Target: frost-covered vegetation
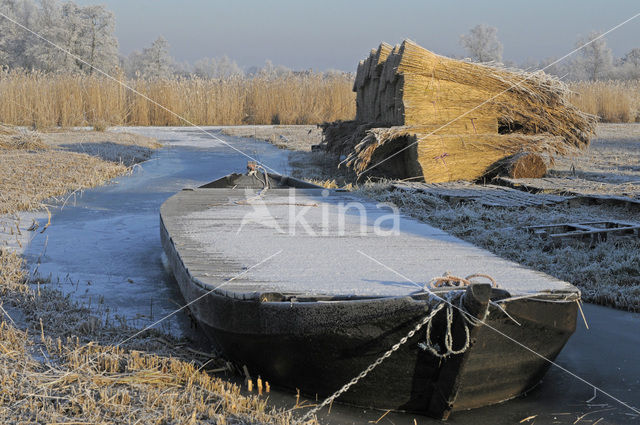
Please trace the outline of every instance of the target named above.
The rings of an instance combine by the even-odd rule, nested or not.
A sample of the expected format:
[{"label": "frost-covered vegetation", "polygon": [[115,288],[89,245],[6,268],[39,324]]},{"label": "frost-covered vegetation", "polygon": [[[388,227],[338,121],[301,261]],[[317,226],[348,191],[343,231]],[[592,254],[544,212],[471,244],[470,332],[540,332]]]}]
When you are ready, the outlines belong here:
[{"label": "frost-covered vegetation", "polygon": [[487,207],[473,203],[454,206],[439,198],[428,194],[393,191],[385,184],[371,184],[360,189],[361,193],[383,202],[393,202],[404,212],[431,224],[498,255],[569,282],[579,287],[586,301],[640,312],[640,240],[633,238],[612,239],[592,246],[579,241],[567,240],[557,244],[528,233],[524,226],[530,225],[602,220],[633,221],[638,213],[622,207],[584,206],[572,208],[564,204],[548,207],[509,208]]},{"label": "frost-covered vegetation", "polygon": [[61,3],[56,0],[42,0],[38,2],[31,0],[1,0],[0,11],[11,19],[24,26],[37,32],[50,43],[7,19],[0,19],[0,63],[6,68],[12,69],[19,68],[30,70],[34,69],[50,72],[80,72],[91,74],[95,71],[85,63],[74,58],[68,52],[97,67],[109,72],[113,71],[118,65],[118,43],[114,34],[115,26],[115,16],[103,6],[79,6],[72,2]]}]

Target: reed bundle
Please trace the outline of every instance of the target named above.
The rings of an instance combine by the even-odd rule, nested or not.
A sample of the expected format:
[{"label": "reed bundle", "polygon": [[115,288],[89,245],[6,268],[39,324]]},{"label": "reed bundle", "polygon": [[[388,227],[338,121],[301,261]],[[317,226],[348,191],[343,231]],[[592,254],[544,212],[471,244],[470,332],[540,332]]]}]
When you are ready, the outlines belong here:
[{"label": "reed bundle", "polygon": [[[531,172],[535,172],[539,177],[546,172],[546,162],[538,158],[553,154],[564,154],[568,152],[560,137],[547,134],[529,135],[513,133],[509,134],[464,134],[454,135],[432,134],[419,127],[393,127],[371,129],[347,158],[344,163],[358,174],[362,174],[369,167],[378,164],[386,176],[408,179],[421,179],[435,183],[460,180],[475,180],[482,176],[491,172],[497,172],[506,157],[518,161],[513,164],[502,164],[502,166],[519,167],[532,165]],[[535,154],[537,160],[527,157],[523,158],[521,153]],[[528,170],[516,169],[520,176]]]},{"label": "reed bundle", "polygon": [[[474,180],[493,170],[492,163],[519,153],[564,155],[573,150],[586,148],[595,129],[595,117],[580,111],[569,102],[569,89],[558,80],[541,72],[533,73],[451,59],[433,53],[408,40],[393,48],[384,42],[359,64],[354,87],[357,105],[356,122],[324,126],[328,146],[333,152],[341,151],[335,147],[344,144],[350,149],[344,163],[360,175],[374,166],[379,167],[375,174],[407,178],[421,176],[427,181],[438,182],[460,179]],[[501,170],[520,170],[531,165],[533,174],[540,175],[540,161],[520,155],[517,168],[511,164]],[[389,155],[399,156],[398,160],[384,161]],[[400,150],[414,145],[408,152],[396,155]],[[368,131],[363,138],[358,134],[367,127]],[[355,128],[350,137],[343,133]]]}]

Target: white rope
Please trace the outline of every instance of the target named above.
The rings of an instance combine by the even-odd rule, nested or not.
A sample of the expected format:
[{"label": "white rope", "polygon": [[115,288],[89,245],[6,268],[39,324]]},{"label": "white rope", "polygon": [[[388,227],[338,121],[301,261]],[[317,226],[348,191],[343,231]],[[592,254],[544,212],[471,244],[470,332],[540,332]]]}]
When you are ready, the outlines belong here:
[{"label": "white rope", "polygon": [[[453,316],[453,306],[451,302],[446,303],[446,318],[447,322],[444,343],[446,351],[440,352],[437,345],[432,343],[431,337],[432,321],[427,324],[426,335],[426,339],[424,343],[419,343],[418,346],[422,349],[429,352],[434,356],[440,358],[445,358],[454,355],[462,354],[468,350],[471,342],[469,325],[476,327],[479,324],[469,319],[470,316],[466,314],[462,314],[462,318],[464,319],[463,326],[465,333],[465,341],[461,348],[457,350],[454,350],[453,345],[453,336],[452,332]],[[436,313],[444,308],[445,303],[440,303],[436,308]],[[462,296],[460,296],[458,309],[462,310]]]},{"label": "white rope", "polygon": [[[269,188],[269,178],[267,170],[257,163],[254,168],[247,173],[248,176],[253,176],[263,184],[263,188],[256,195],[241,201],[234,201],[233,204],[245,204],[250,203],[254,201],[262,199],[264,195]],[[262,171],[264,175],[264,181],[258,175],[258,170]]]}]

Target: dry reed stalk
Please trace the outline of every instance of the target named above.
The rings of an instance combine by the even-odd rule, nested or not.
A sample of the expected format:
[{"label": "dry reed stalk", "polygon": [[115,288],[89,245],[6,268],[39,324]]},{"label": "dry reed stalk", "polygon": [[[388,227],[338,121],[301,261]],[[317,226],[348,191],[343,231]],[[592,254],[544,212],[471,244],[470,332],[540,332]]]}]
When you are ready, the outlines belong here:
[{"label": "dry reed stalk", "polygon": [[[238,387],[198,370],[194,364],[176,358],[153,355],[90,343],[82,343],[75,337],[60,338],[47,335],[37,342],[25,332],[4,321],[0,321],[0,421],[7,423],[23,422],[108,424],[121,421],[123,417],[132,422],[155,423],[199,423],[203,422],[244,424],[257,423],[289,424],[294,423],[291,413],[270,411],[263,396],[242,396]],[[39,362],[32,353],[39,351],[46,354],[47,362]]]},{"label": "dry reed stalk", "polygon": [[24,283],[26,275],[23,258],[14,252],[4,248],[0,248],[0,295],[4,296],[9,292],[15,292],[22,293],[28,289]]},{"label": "dry reed stalk", "polygon": [[[517,153],[564,154],[587,147],[595,129],[596,117],[582,112],[570,103],[568,88],[558,80],[543,73],[529,73],[451,59],[435,54],[406,39],[402,44],[393,48],[383,43],[359,64],[354,86],[357,102],[357,121],[323,125],[328,151],[348,155],[343,163],[360,175],[373,166],[377,168],[376,174],[396,178],[423,178],[429,182],[442,182],[460,179],[475,180],[491,170],[492,163]],[[534,155],[518,162],[518,174],[528,174],[521,168],[527,165],[535,166],[530,173],[537,176],[545,167],[540,165],[541,157]]]},{"label": "dry reed stalk", "polygon": [[39,133],[30,130],[10,127],[11,126],[0,125],[0,150],[46,150],[50,147],[43,142]]},{"label": "dry reed stalk", "polygon": [[519,152],[501,159],[492,164],[483,175],[483,178],[490,179],[496,176],[502,176],[519,179],[520,178],[541,178],[547,173],[548,165],[541,155],[529,152]]}]

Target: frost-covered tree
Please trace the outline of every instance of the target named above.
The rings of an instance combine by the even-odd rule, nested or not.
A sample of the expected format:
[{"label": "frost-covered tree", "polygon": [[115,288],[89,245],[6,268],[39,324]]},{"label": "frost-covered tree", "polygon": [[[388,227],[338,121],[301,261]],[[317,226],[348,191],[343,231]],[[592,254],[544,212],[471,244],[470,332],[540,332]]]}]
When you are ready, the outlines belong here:
[{"label": "frost-covered tree", "polygon": [[[27,50],[34,42],[34,36],[7,19],[0,19],[0,66],[7,68],[14,68],[19,67],[30,68],[30,64],[28,58],[25,54]],[[0,10],[3,14],[29,28],[35,27],[38,19],[38,13],[37,8],[34,2],[30,0],[0,0]]]},{"label": "frost-covered tree", "polygon": [[161,36],[154,41],[150,47],[143,49],[140,59],[139,69],[138,70],[143,78],[151,79],[162,78],[168,78],[173,74],[175,61],[171,56],[169,52],[169,44],[165,38]]},{"label": "frost-covered tree", "polygon": [[613,58],[611,50],[607,45],[604,38],[597,38],[602,34],[598,32],[592,32],[586,37],[580,37],[576,43],[576,48],[581,48],[577,57],[573,60],[571,65],[572,71],[572,78],[581,80],[585,79],[593,81],[603,79],[610,78],[613,70]]},{"label": "frost-covered tree", "polygon": [[227,78],[244,75],[243,71],[237,63],[229,58],[226,55],[221,58],[204,58],[196,61],[193,67],[193,73],[197,76],[203,78]]},{"label": "frost-covered tree", "polygon": [[[69,43],[69,39],[74,37],[68,35],[73,31],[74,25],[70,25],[63,15],[63,9],[60,3],[55,0],[42,0],[40,3],[40,11],[34,19],[33,28],[41,34],[44,38],[53,42],[62,48],[71,52],[74,46]],[[74,60],[65,52],[38,38],[26,48],[24,55],[28,62],[28,68],[39,69],[47,72],[68,71],[72,71],[76,69]]]},{"label": "frost-covered tree", "polygon": [[[57,0],[40,0],[37,4],[30,0],[0,0],[0,10],[21,24],[36,32],[51,43],[45,41],[5,19],[0,20],[0,62],[11,68],[39,69],[48,72],[81,72],[92,73],[93,69],[82,61],[109,72],[117,65],[117,41],[114,34],[115,20],[113,14],[102,6],[79,6],[72,2],[61,3]],[[78,60],[66,52],[68,52],[83,60]]]},{"label": "frost-covered tree", "polygon": [[628,52],[621,58],[615,61],[614,70],[611,77],[617,79],[627,80],[634,79],[640,79],[640,48],[635,48]]},{"label": "frost-covered tree", "polygon": [[279,77],[290,74],[292,71],[287,67],[283,65],[274,65],[271,60],[267,59],[265,62],[265,64],[258,72],[259,75],[271,78]]},{"label": "frost-covered tree", "polygon": [[622,59],[622,63],[625,64],[630,64],[636,67],[640,67],[640,48],[635,48],[633,49],[627,53],[625,55]]},{"label": "frost-covered tree", "polygon": [[[118,43],[114,35],[115,27],[115,19],[113,13],[109,11],[103,6],[87,6],[80,9],[80,20],[82,24],[81,29],[79,46],[82,51],[82,57],[90,64],[99,69],[104,70],[111,70],[117,65]],[[94,73],[94,68],[89,67],[88,72],[90,74]],[[86,69],[86,66],[80,66],[81,69]]]},{"label": "frost-covered tree", "polygon": [[142,53],[136,50],[132,52],[127,56],[122,56],[120,59],[120,67],[123,69],[126,76],[132,78],[139,77],[141,76],[142,60]]},{"label": "frost-covered tree", "polygon": [[481,24],[471,29],[468,34],[460,35],[460,43],[466,50],[471,59],[480,62],[502,62],[503,47],[497,36],[497,28]]}]

